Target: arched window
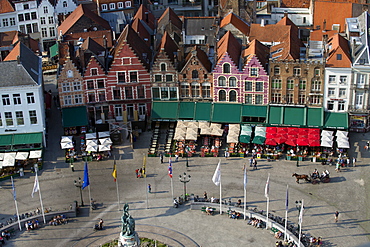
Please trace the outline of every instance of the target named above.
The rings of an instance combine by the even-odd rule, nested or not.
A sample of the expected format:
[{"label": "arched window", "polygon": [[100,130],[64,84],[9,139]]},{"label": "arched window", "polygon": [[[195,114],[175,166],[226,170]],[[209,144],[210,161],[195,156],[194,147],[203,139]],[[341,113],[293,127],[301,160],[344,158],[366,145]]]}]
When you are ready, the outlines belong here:
[{"label": "arched window", "polygon": [[160,66],[160,70],[162,71],[166,71],[166,64],[164,63],[163,62]]},{"label": "arched window", "polygon": [[223,66],[223,73],[231,73],[231,71],[230,64],[228,63],[224,63]]},{"label": "arched window", "polygon": [[67,76],[68,78],[72,78],[73,76],[73,71],[72,70],[68,70],[67,72]]},{"label": "arched window", "polygon": [[224,76],[220,76],[218,79],[218,86],[223,86],[221,87],[226,86],[226,78]]},{"label": "arched window", "polygon": [[237,101],[236,98],[236,91],[235,90],[231,90],[229,93],[229,102],[236,102]]},{"label": "arched window", "polygon": [[219,93],[219,101],[226,101],[226,91],[224,90],[220,90]]},{"label": "arched window", "polygon": [[198,71],[197,70],[193,70],[192,73],[192,77],[193,79],[197,79],[198,77]]},{"label": "arched window", "polygon": [[236,78],[234,77],[230,77],[229,80],[229,87],[236,87]]}]

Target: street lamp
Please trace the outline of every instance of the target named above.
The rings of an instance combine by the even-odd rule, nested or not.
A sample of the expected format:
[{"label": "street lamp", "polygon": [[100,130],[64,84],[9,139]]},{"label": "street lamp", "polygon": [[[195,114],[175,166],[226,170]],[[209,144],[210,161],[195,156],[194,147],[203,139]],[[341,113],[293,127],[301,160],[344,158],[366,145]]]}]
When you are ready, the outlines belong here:
[{"label": "street lamp", "polygon": [[82,208],[84,205],[82,193],[82,188],[83,180],[82,182],[80,177],[79,176],[78,181],[74,180],[74,185],[78,188],[79,188],[80,191],[81,203]]},{"label": "street lamp", "polygon": [[188,183],[190,181],[191,177],[190,175],[187,175],[184,171],[183,175],[179,175],[180,183],[181,181],[184,185],[184,203],[186,200],[186,183]]}]

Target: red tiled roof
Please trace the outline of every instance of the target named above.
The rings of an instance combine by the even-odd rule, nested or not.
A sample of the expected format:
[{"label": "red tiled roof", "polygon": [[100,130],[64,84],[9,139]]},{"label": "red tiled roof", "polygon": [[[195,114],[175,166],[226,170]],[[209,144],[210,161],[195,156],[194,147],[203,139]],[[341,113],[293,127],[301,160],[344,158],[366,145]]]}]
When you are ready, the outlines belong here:
[{"label": "red tiled roof", "polygon": [[331,67],[350,68],[351,66],[351,56],[350,51],[349,44],[348,40],[343,37],[339,34],[336,34],[329,38],[328,43],[331,48],[328,53],[328,56],[326,60],[326,67]]},{"label": "red tiled roof", "polygon": [[180,19],[173,10],[169,7],[163,12],[162,16],[158,19],[158,24],[159,24],[163,21],[168,23],[170,22],[174,25],[179,29],[181,30],[182,28],[182,21]]},{"label": "red tiled roof", "polygon": [[[268,62],[270,50],[269,47],[268,47],[264,45],[260,42],[258,40],[254,39],[253,41],[249,43],[248,47],[242,52],[242,58],[251,57],[251,55],[256,55],[258,59],[261,63],[261,65],[265,67],[265,69]],[[246,59],[245,64],[246,62],[250,59]]]},{"label": "red tiled roof", "polygon": [[202,64],[207,71],[208,72],[210,72],[212,67],[212,65],[206,53],[198,46],[193,46],[187,55],[185,59],[186,62],[190,60],[188,59],[191,59],[193,53],[191,52],[196,51],[196,56],[198,59]]},{"label": "red tiled roof", "polygon": [[233,13],[231,12],[224,18],[222,20],[220,24],[220,28],[222,28],[226,26],[227,24],[231,24],[241,32],[246,35],[249,35],[250,30],[250,26],[239,17]]},{"label": "red tiled roof", "polygon": [[12,2],[8,0],[0,0],[0,14],[12,12],[16,11],[15,10],[14,6]]},{"label": "red tiled roof", "polygon": [[228,0],[220,0],[220,6],[221,8],[225,8],[227,4]]},{"label": "red tiled roof", "polygon": [[20,42],[17,43],[17,44],[12,50],[6,57],[4,60],[5,61],[10,61],[17,60],[17,57],[21,56],[20,55]]},{"label": "red tiled roof", "polygon": [[131,27],[135,30],[140,37],[140,38],[144,40],[147,45],[150,46],[151,42],[151,36],[147,30],[144,26],[139,18],[135,18],[131,24]]},{"label": "red tiled roof", "polygon": [[19,32],[17,31],[10,31],[8,32],[1,32],[0,35],[0,47],[5,46],[9,46],[17,42],[18,40],[18,36]]},{"label": "red tiled roof", "polygon": [[281,7],[284,8],[309,8],[310,6],[310,0],[281,0]]},{"label": "red tiled roof", "polygon": [[[67,33],[80,19],[81,17],[85,16],[87,17],[97,24],[98,24],[108,30],[112,30],[108,22],[101,17],[92,12],[85,7],[84,4],[80,4],[62,23],[58,28],[58,34],[59,34],[61,30],[63,35]],[[85,30],[81,30],[82,33]]]},{"label": "red tiled roof", "polygon": [[339,32],[335,30],[313,30],[312,32],[311,30],[310,36],[310,40],[313,41],[321,41],[323,40],[323,36],[326,35],[329,37],[330,37],[335,34]]},{"label": "red tiled roof", "polygon": [[229,30],[218,42],[217,45],[217,63],[223,58],[226,53],[228,54],[235,64],[238,67],[239,63],[241,51],[242,46],[232,34]]},{"label": "red tiled roof", "polygon": [[156,19],[154,16],[145,6],[141,4],[134,17],[134,19],[139,19],[143,21],[153,30],[155,29],[156,23]]},{"label": "red tiled roof", "polygon": [[[109,30],[103,30],[101,31],[81,32],[80,33],[66,34],[64,36],[64,40],[67,41],[77,40],[80,38],[84,39],[85,40],[90,37],[92,39],[93,39],[99,44],[104,47],[104,35],[106,38],[108,48],[113,46],[113,40],[112,42],[113,37],[112,36],[112,32]],[[60,54],[59,57],[61,57]]]},{"label": "red tiled roof", "polygon": [[171,60],[173,63],[174,61],[174,53],[178,51],[178,47],[176,43],[170,36],[166,30],[165,32],[158,47],[158,53],[162,51],[164,51]]}]

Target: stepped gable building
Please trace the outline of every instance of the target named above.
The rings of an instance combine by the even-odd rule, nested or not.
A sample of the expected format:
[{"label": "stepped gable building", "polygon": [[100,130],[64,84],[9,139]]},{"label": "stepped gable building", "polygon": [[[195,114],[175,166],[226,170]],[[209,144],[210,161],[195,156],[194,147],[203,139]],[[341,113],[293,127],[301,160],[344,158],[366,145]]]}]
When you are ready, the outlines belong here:
[{"label": "stepped gable building", "polygon": [[181,100],[186,101],[212,101],[213,94],[212,93],[212,75],[211,73],[212,65],[208,58],[207,54],[197,45],[192,47],[192,48],[186,56],[185,63],[181,69],[179,73],[180,91],[181,92],[180,96]]},{"label": "stepped gable building", "polygon": [[231,32],[235,38],[236,37],[242,44],[246,44],[247,42],[247,37],[249,36],[250,32],[250,24],[247,23],[238,16],[231,12],[221,20],[220,25],[221,32],[220,33],[221,36],[228,31],[232,31]]},{"label": "stepped gable building", "polygon": [[108,62],[108,58],[109,52],[107,48],[108,47],[104,47],[99,44],[94,40],[92,38],[88,37],[78,48],[76,52],[77,64],[78,66],[84,74],[87,73],[86,70],[87,65],[90,61],[91,57],[95,57],[103,67],[105,71],[107,70],[109,65]]},{"label": "stepped gable building", "polygon": [[163,36],[154,58],[153,65],[151,70],[152,92],[153,100],[179,100],[178,75],[178,71],[179,63],[178,58],[183,56],[177,54],[180,52],[178,47],[176,43],[170,36],[166,31]]},{"label": "stepped gable building", "polygon": [[148,31],[145,27],[142,21],[141,21],[137,18],[132,21],[131,26],[133,29],[140,37],[146,44],[149,47],[153,47],[153,43],[152,45],[153,40],[153,36]]},{"label": "stepped gable building", "polygon": [[242,53],[242,57],[244,60],[243,71],[243,75],[238,83],[241,90],[241,94],[244,95],[244,101],[241,103],[249,104],[253,104],[264,105],[268,104],[269,100],[269,82],[268,69],[269,48],[261,43],[255,39],[248,46]]},{"label": "stepped gable building", "polygon": [[139,19],[145,27],[150,34],[153,35],[155,32],[157,24],[157,21],[154,15],[142,4],[141,4],[139,8],[135,14],[133,19]]}]

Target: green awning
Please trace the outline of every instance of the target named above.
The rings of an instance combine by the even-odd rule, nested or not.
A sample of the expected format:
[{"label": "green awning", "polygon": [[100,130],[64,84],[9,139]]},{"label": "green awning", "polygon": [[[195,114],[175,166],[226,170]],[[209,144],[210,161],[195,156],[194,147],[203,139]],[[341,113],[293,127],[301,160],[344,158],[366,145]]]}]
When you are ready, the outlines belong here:
[{"label": "green awning", "polygon": [[308,108],[307,111],[307,126],[310,127],[319,127],[323,126],[323,108],[319,107],[321,108]]},{"label": "green awning", "polygon": [[11,134],[9,135],[0,135],[0,146],[5,146],[12,145],[13,141],[13,135]]},{"label": "green awning", "polygon": [[204,102],[197,102],[196,105],[195,113],[195,117],[194,120],[202,121],[206,121],[210,122],[211,120],[212,103]]},{"label": "green awning", "polygon": [[23,133],[21,134],[14,134],[13,145],[17,145],[32,144],[38,144],[42,143],[43,135],[43,133]]},{"label": "green awning", "polygon": [[239,136],[239,142],[244,143],[250,143],[251,137],[251,136],[246,135],[243,135]]},{"label": "green awning", "polygon": [[240,123],[241,121],[241,109],[242,105],[240,104],[231,104],[219,103],[213,105],[213,111],[212,122],[216,122],[223,123],[221,122],[228,123]]},{"label": "green awning", "polygon": [[328,112],[324,112],[325,117],[324,118],[324,126],[325,128],[344,129],[348,129],[348,113],[340,113]]},{"label": "green awning", "polygon": [[247,117],[266,117],[267,113],[267,106],[253,105],[243,105],[242,108],[242,116]]},{"label": "green awning", "polygon": [[77,107],[63,108],[62,111],[62,115],[63,127],[70,127],[87,126],[88,124],[88,120],[86,106],[80,106],[82,107]]},{"label": "green awning", "polygon": [[179,111],[179,119],[188,119],[192,120],[194,119],[195,111],[195,103],[193,102],[180,102]]},{"label": "green awning", "polygon": [[305,117],[306,108],[300,107],[285,107],[284,112],[284,118],[283,123],[287,125],[306,125],[306,115]]},{"label": "green awning", "polygon": [[51,58],[58,55],[59,51],[58,44],[58,42],[49,48],[50,52],[50,58]]},{"label": "green awning", "polygon": [[255,136],[253,139],[252,143],[256,144],[260,144],[260,145],[264,144],[264,143],[266,139],[265,137],[259,136]]},{"label": "green awning", "polygon": [[276,106],[270,106],[269,108],[268,123],[271,124],[282,124],[282,120],[284,107]]},{"label": "green awning", "polygon": [[157,101],[152,103],[152,119],[176,119],[177,121],[179,103],[177,102],[161,102]]}]

